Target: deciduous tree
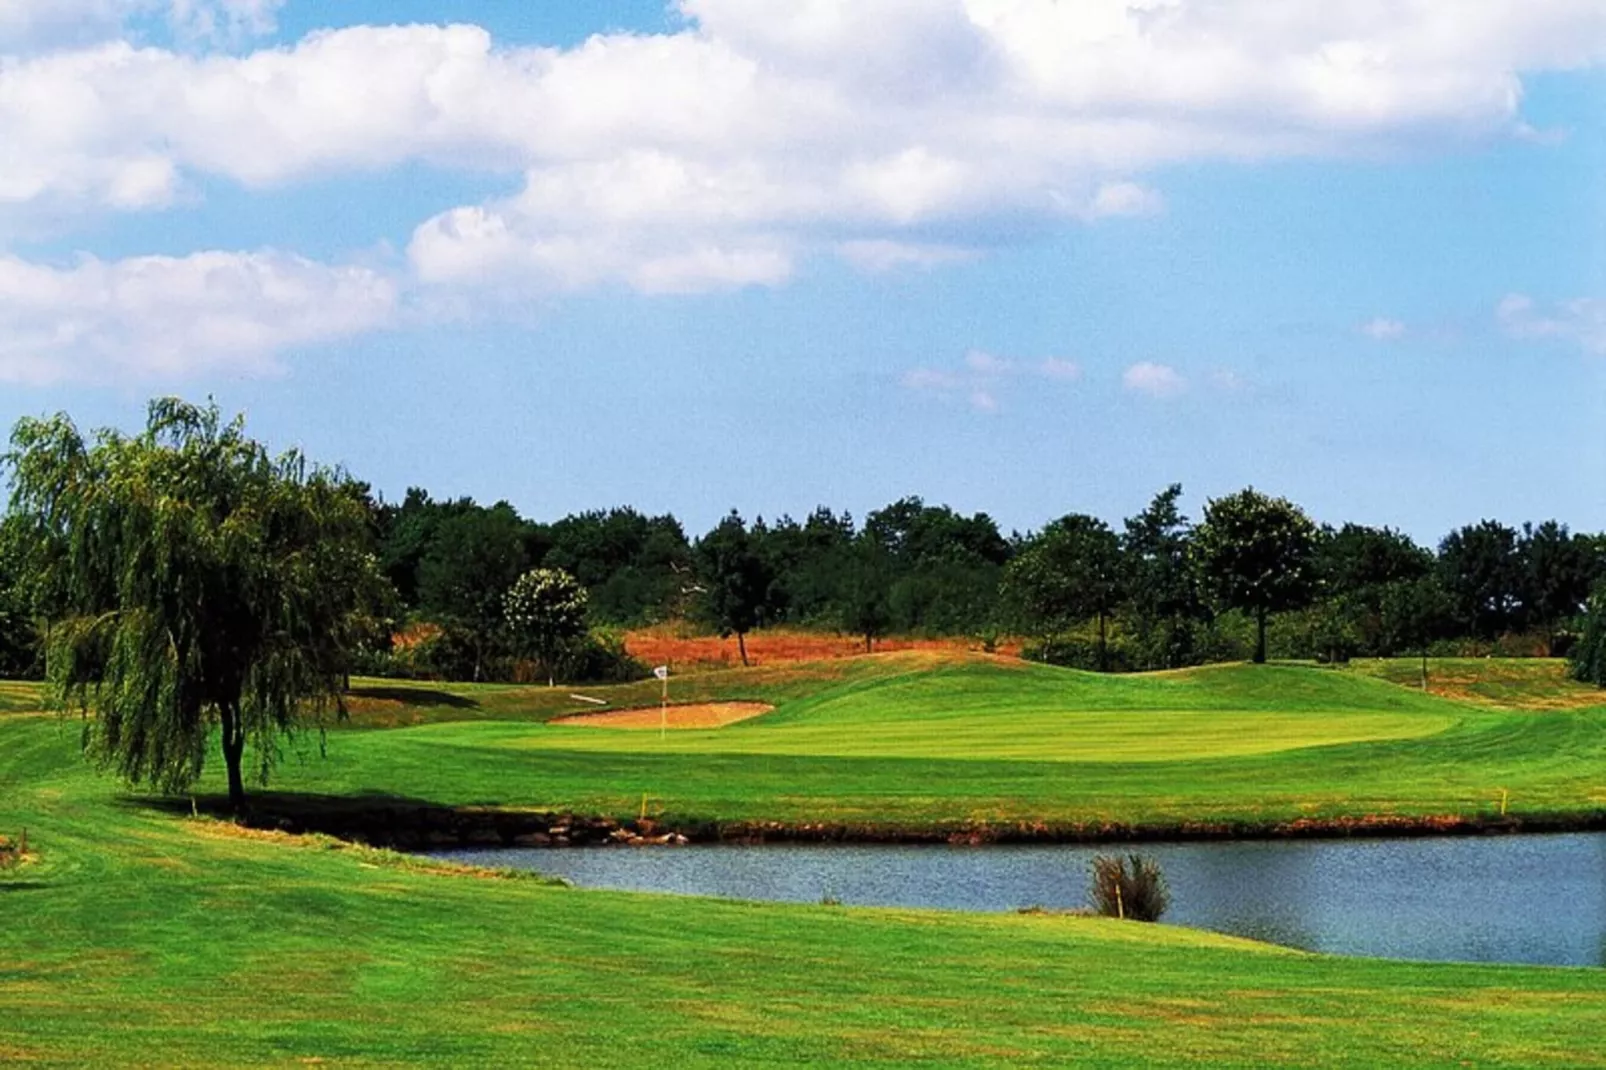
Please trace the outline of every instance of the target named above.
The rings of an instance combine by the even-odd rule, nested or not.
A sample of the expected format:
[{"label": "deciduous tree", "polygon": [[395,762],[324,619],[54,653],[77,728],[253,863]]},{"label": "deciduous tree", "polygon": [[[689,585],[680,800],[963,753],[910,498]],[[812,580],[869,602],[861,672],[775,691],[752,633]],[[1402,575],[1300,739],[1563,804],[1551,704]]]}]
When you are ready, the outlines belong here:
[{"label": "deciduous tree", "polygon": [[1256,620],[1257,634],[1254,661],[1262,664],[1266,658],[1266,623],[1269,613],[1300,608],[1308,604],[1315,589],[1314,555],[1318,530],[1305,513],[1288,500],[1264,495],[1252,488],[1206,503],[1203,521],[1195,532],[1194,553],[1204,579],[1222,604],[1251,613]]},{"label": "deciduous tree", "polygon": [[1173,484],[1157,494],[1144,511],[1126,520],[1121,542],[1127,603],[1150,666],[1170,669],[1192,662],[1196,624],[1206,616],[1196,573],[1188,556],[1193,530],[1177,504],[1182,494],[1181,484]]},{"label": "deciduous tree", "polygon": [[749,665],[744,636],[760,623],[762,611],[772,578],[768,565],[754,549],[744,520],[734,510],[701,539],[695,548],[702,585],[702,607],[709,621],[723,638],[735,633],[743,666]]},{"label": "deciduous tree", "polygon": [[1505,632],[1520,629],[1524,624],[1523,594],[1527,579],[1518,533],[1515,529],[1493,520],[1484,520],[1476,525],[1467,525],[1451,533],[1439,544],[1438,571],[1444,588],[1452,600],[1457,618],[1456,623],[1462,633],[1492,640]]},{"label": "deciduous tree", "polygon": [[1121,600],[1123,589],[1120,544],[1116,534],[1100,519],[1082,514],[1071,514],[1050,523],[1010,562],[1006,572],[1006,587],[1024,616],[1024,623],[1046,636],[1092,618],[1097,620],[1100,670],[1107,669],[1107,619]]},{"label": "deciduous tree", "polygon": [[555,685],[555,665],[566,649],[586,632],[587,591],[563,569],[532,569],[520,576],[506,593],[503,600],[506,625],[516,651],[535,659],[548,675],[549,687]]}]

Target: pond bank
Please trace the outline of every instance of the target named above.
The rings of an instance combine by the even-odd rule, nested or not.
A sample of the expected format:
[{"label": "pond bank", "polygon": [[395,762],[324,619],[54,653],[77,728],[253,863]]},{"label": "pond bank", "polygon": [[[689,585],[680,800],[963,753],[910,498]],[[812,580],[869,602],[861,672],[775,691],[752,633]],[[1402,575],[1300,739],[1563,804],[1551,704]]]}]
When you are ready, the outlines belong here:
[{"label": "pond bank", "polygon": [[1077,844],[1453,836],[1606,831],[1606,809],[1562,814],[1373,815],[1264,822],[1088,823],[1060,824],[1028,821],[908,826],[862,822],[685,821],[632,819],[479,806],[449,807],[420,801],[383,798],[268,795],[255,798],[243,824],[295,833],[322,833],[375,846],[414,851],[455,847],[553,847],[616,845],[638,846],[725,843],[758,844],[806,843],[952,845]]}]

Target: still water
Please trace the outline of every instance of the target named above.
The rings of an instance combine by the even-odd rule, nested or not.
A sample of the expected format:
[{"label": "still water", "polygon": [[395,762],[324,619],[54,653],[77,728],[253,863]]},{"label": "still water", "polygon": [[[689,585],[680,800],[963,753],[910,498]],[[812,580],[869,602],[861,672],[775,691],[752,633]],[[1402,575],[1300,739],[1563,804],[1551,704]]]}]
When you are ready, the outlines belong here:
[{"label": "still water", "polygon": [[[1606,966],[1606,833],[1560,835],[1381,840],[1242,842],[1143,845],[1135,850],[1160,862],[1172,895],[1164,921],[1329,953],[1429,960]],[[438,856],[483,865],[525,867],[568,878],[583,887],[804,902],[833,898],[843,903],[1004,912],[1034,905],[1055,909],[1085,906],[1092,857],[1126,847],[1038,846],[952,847],[863,845],[718,846],[671,848],[591,848],[438,852]]]}]

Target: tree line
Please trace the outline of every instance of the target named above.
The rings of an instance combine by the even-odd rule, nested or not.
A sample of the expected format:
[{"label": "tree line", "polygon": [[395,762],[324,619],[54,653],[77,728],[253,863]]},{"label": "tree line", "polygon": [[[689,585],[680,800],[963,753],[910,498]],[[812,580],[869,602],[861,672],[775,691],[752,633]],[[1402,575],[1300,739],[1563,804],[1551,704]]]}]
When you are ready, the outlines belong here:
[{"label": "tree line", "polygon": [[[1184,512],[1182,487],[1172,484],[1117,528],[1090,514],[1069,513],[1034,531],[1004,533],[991,517],[905,497],[862,518],[821,505],[803,518],[745,519],[733,510],[705,533],[690,536],[677,518],[622,508],[580,513],[547,523],[523,518],[506,501],[484,507],[466,499],[438,501],[416,487],[395,505],[369,499],[379,563],[395,592],[394,619],[422,629],[417,644],[382,654],[376,666],[471,678],[505,674],[510,647],[503,631],[503,595],[530,568],[560,569],[585,589],[591,622],[618,629],[684,619],[737,638],[743,658],[748,631],[781,625],[838,630],[863,637],[867,650],[883,635],[973,636],[985,643],[1003,634],[1026,636],[1034,658],[1091,669],[1144,670],[1242,658],[1295,657],[1328,660],[1425,652],[1563,654],[1581,630],[1586,601],[1606,574],[1606,536],[1574,533],[1555,520],[1511,526],[1487,519],[1452,530],[1431,549],[1388,527],[1316,524],[1296,504],[1249,489],[1205,503],[1197,521]],[[617,645],[591,648],[584,672],[619,672]]]},{"label": "tree line", "polygon": [[[862,518],[821,505],[803,518],[746,519],[733,510],[705,533],[689,535],[678,518],[620,507],[538,522],[504,501],[485,506],[465,498],[437,500],[420,487],[389,503],[347,476],[349,495],[362,506],[362,552],[373,554],[382,588],[354,657],[358,671],[462,679],[507,679],[529,661],[529,639],[510,626],[507,598],[521,578],[537,568],[572,578],[585,603],[583,638],[533,659],[541,673],[575,679],[625,679],[642,671],[623,653],[619,629],[684,620],[736,637],[744,658],[747,632],[780,625],[837,630],[862,637],[867,650],[886,635],[972,636],[985,645],[1003,634],[1026,637],[1029,657],[1094,670],[1147,670],[1220,660],[1294,657],[1327,660],[1433,652],[1564,654],[1584,629],[1586,603],[1606,573],[1606,536],[1576,533],[1554,520],[1513,526],[1487,519],[1452,530],[1432,548],[1388,527],[1318,524],[1294,503],[1249,489],[1205,503],[1197,519],[1186,514],[1179,484],[1160,490],[1143,510],[1114,526],[1088,514],[1069,513],[1033,531],[1004,533],[986,512],[969,514],[907,496]],[[0,676],[42,671],[39,592],[27,592],[15,551],[0,546]]]}]

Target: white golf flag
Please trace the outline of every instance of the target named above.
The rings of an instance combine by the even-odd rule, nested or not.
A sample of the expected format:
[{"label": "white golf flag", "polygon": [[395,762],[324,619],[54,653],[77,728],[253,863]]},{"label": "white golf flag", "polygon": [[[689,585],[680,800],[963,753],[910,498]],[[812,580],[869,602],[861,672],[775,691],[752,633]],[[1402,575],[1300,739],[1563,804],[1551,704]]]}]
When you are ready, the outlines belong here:
[{"label": "white golf flag", "polygon": [[669,667],[666,665],[662,665],[653,669],[653,675],[660,680],[667,680],[669,676]]}]

